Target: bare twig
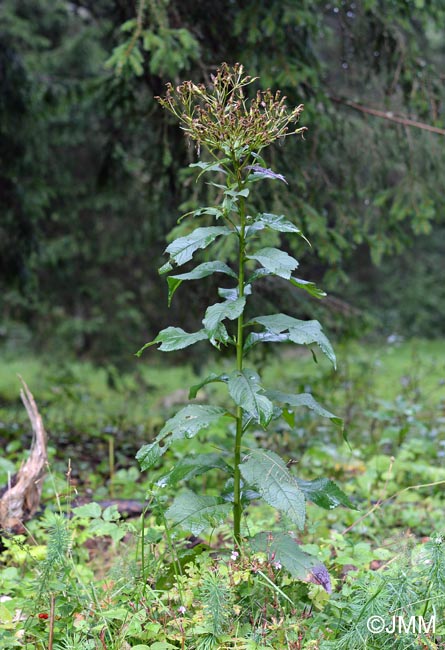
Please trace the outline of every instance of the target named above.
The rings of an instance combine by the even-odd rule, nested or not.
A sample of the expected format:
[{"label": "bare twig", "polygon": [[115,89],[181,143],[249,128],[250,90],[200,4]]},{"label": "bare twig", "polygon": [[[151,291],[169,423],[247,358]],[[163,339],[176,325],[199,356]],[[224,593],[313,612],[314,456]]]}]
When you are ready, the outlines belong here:
[{"label": "bare twig", "polygon": [[445,135],[445,129],[405,117],[394,115],[394,113],[390,111],[384,111],[364,106],[361,105],[353,101],[339,98],[334,96],[329,96],[330,100],[336,103],[342,104],[360,112],[372,115],[376,117],[384,119],[407,126],[424,130],[441,135]]}]

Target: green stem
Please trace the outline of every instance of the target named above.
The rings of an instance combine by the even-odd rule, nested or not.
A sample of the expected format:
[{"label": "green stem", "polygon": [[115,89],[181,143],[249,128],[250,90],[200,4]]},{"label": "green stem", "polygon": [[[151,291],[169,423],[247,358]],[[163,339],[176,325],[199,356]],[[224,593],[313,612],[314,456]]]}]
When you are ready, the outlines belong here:
[{"label": "green stem", "polygon": [[[242,514],[241,493],[241,475],[239,466],[241,461],[241,443],[243,431],[242,420],[243,411],[241,407],[237,407],[236,418],[236,434],[234,456],[234,502],[233,506],[234,534],[235,543],[239,546],[241,542],[241,518]],[[243,298],[244,292],[245,238],[245,201],[241,198],[239,208],[240,225],[239,234],[238,284],[238,296]],[[244,313],[241,313],[237,321],[236,355],[237,363],[237,370],[242,372],[243,366],[243,335]],[[238,183],[239,189],[242,189],[242,182],[239,167],[238,170]]]}]

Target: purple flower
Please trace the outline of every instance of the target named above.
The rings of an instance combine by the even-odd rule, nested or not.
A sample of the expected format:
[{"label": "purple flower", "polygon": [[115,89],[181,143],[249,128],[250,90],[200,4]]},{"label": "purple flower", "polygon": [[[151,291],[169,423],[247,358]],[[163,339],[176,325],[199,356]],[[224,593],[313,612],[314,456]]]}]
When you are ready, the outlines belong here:
[{"label": "purple flower", "polygon": [[327,593],[332,594],[332,589],[331,582],[329,574],[326,568],[323,564],[319,564],[311,569],[310,574],[308,578],[310,582],[321,585],[325,589]]},{"label": "purple flower", "polygon": [[281,180],[287,184],[287,182],[284,176],[276,173],[272,170],[267,168],[262,167],[259,165],[251,165],[246,167],[246,169],[253,171],[254,175],[269,178]]}]

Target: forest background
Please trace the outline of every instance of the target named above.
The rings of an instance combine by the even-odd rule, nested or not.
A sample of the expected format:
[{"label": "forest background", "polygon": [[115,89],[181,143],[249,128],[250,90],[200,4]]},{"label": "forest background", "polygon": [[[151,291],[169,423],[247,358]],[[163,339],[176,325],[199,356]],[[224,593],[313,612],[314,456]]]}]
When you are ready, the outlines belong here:
[{"label": "forest background", "polygon": [[[123,0],[4,0],[0,9],[0,287],[1,339],[7,348],[61,351],[121,366],[132,362],[134,351],[169,322],[177,321],[187,330],[195,330],[206,298],[195,285],[184,288],[167,316],[166,290],[157,273],[167,236],[181,214],[211,200],[214,189],[198,187],[187,165],[198,158],[193,146],[187,144],[177,124],[158,106],[154,97],[163,93],[166,81],[205,80],[221,62],[242,62],[249,74],[260,77],[260,87],[280,88],[287,96],[289,105],[306,104],[300,125],[308,127],[305,137],[274,148],[267,163],[287,177],[289,189],[270,184],[263,195],[266,206],[292,216],[314,246],[298,252],[302,270],[328,292],[328,299],[319,303],[280,286],[281,305],[296,316],[320,317],[331,333],[439,337],[445,334],[445,286],[443,282],[445,243],[444,196],[442,184],[445,156],[444,137],[445,3],[437,0],[276,1],[150,0],[140,3]],[[265,284],[261,298],[266,304],[276,288]]]}]

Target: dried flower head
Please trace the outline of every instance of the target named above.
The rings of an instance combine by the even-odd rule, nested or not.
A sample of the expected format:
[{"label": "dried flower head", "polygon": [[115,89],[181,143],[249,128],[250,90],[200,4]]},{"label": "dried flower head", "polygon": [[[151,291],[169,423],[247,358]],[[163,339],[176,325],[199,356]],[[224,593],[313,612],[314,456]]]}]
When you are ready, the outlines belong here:
[{"label": "dried flower head", "polygon": [[245,95],[244,88],[257,79],[244,74],[243,66],[237,63],[232,69],[224,62],[212,78],[209,87],[188,80],[175,88],[171,84],[167,84],[167,92],[164,98],[157,98],[160,104],[176,116],[186,134],[195,141],[199,148],[202,144],[212,152],[221,150],[227,155],[241,156],[253,151],[258,152],[264,147],[285,136],[303,132],[305,127],[289,131],[289,125],[297,122],[303,109],[303,104],[289,111],[285,102],[286,98],[278,90],[275,94],[269,89],[257,92],[255,97],[249,100]]}]

